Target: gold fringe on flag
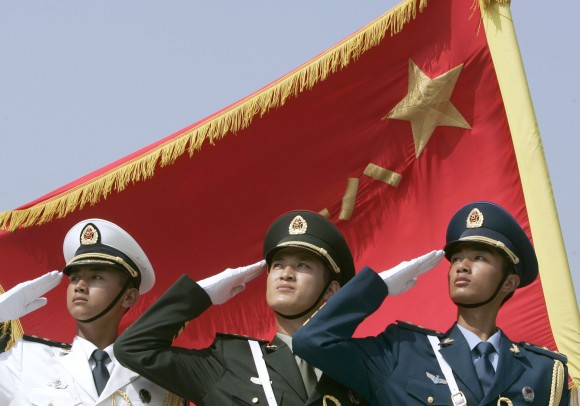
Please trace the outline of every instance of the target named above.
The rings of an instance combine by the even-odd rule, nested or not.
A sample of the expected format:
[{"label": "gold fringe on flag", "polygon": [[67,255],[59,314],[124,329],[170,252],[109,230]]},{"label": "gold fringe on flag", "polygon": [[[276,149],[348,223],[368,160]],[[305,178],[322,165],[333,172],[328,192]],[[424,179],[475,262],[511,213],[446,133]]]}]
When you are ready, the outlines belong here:
[{"label": "gold fringe on flag", "polygon": [[480,9],[484,9],[493,5],[494,4],[508,4],[508,6],[511,2],[511,0],[474,0],[479,2],[479,5]]},{"label": "gold fringe on flag", "polygon": [[[289,97],[294,97],[324,80],[331,74],[347,66],[352,61],[371,48],[379,44],[388,32],[392,35],[396,34],[420,12],[427,6],[428,0],[405,0],[380,17],[325,52],[269,85],[260,91],[241,100],[210,119],[193,127],[138,157],[59,195],[26,209],[0,212],[0,229],[13,231],[20,227],[24,228],[49,222],[55,217],[62,218],[74,211],[81,209],[87,204],[94,205],[112,193],[124,190],[127,185],[151,178],[158,166],[162,167],[173,164],[187,150],[190,157],[207,142],[212,144],[229,133],[235,133],[249,126],[255,116],[261,116],[271,109],[283,106]],[[494,0],[479,0],[481,4],[488,4]],[[506,0],[495,0],[502,3]]]}]

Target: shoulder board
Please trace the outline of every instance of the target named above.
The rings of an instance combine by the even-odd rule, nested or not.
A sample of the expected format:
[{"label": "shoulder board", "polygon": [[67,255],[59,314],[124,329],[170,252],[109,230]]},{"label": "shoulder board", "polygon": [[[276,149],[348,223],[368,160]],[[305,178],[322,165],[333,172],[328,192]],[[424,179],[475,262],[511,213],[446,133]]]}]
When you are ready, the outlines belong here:
[{"label": "shoulder board", "polygon": [[425,328],[421,326],[411,323],[398,320],[396,321],[398,326],[399,327],[408,330],[414,331],[420,333],[427,335],[432,335],[440,337],[444,337],[444,333],[434,330]]},{"label": "shoulder board", "polygon": [[251,340],[258,341],[259,343],[263,345],[267,344],[271,341],[270,340],[260,339],[248,336],[238,334],[220,333],[216,333],[217,336],[229,339],[235,339],[244,340],[246,341]]},{"label": "shoulder board", "polygon": [[532,352],[547,356],[551,358],[559,360],[566,364],[568,358],[563,354],[551,350],[545,347],[540,347],[530,343],[526,342],[519,342],[520,346]]},{"label": "shoulder board", "polygon": [[53,347],[56,347],[65,349],[69,349],[72,347],[71,344],[60,342],[55,341],[40,337],[31,335],[24,335],[22,339],[26,341],[39,343]]}]

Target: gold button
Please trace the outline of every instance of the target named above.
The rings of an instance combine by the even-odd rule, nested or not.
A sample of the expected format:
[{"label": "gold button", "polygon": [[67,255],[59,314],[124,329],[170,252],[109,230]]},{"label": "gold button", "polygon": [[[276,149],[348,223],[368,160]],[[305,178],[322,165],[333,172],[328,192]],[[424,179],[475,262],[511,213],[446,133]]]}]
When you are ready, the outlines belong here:
[{"label": "gold button", "polygon": [[254,397],[253,399],[252,397],[252,402],[253,404],[257,404],[259,401],[258,397]]},{"label": "gold button", "polygon": [[430,395],[427,399],[427,402],[430,404],[434,402],[434,398],[431,396]]}]

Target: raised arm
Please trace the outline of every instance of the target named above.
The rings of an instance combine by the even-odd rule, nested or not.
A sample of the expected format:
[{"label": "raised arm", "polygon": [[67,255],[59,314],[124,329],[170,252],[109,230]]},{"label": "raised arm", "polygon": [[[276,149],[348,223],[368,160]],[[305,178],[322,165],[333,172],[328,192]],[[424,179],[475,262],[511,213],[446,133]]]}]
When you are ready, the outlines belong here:
[{"label": "raised arm", "polygon": [[396,335],[384,333],[376,337],[358,339],[352,338],[356,329],[364,319],[378,309],[388,294],[399,294],[414,286],[417,277],[435,267],[440,261],[443,255],[442,251],[435,251],[410,261],[404,262],[393,268],[378,274],[369,268],[365,268],[335,294],[293,337],[293,349],[295,353],[342,384],[355,390],[371,402],[381,377],[390,375],[396,364],[398,343]]},{"label": "raised arm", "polygon": [[137,320],[116,340],[114,347],[115,354],[120,363],[170,391],[192,401],[199,401],[223,374],[224,370],[220,349],[213,347],[202,349],[187,349],[172,346],[172,342],[189,320],[197,317],[213,304],[223,303],[242,290],[245,283],[258,275],[263,267],[263,261],[247,267],[230,269],[198,283],[186,275],[182,276]]}]

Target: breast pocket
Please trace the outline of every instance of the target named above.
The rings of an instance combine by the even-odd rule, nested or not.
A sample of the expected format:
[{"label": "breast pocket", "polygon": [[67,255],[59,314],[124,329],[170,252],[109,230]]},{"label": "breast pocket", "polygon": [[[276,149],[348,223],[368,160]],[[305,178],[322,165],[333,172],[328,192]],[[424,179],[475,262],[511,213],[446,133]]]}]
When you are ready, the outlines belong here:
[{"label": "breast pocket", "polygon": [[[27,395],[19,396],[21,399],[24,396],[28,396],[30,404],[37,406],[45,406],[49,405],[56,406],[70,406],[74,405],[74,401],[68,392],[62,390],[58,390],[50,388],[33,388]],[[12,404],[20,404],[15,398]]]},{"label": "breast pocket", "polygon": [[406,389],[408,395],[426,405],[451,405],[451,393],[447,384],[435,384],[429,381],[412,378],[407,382]]}]

